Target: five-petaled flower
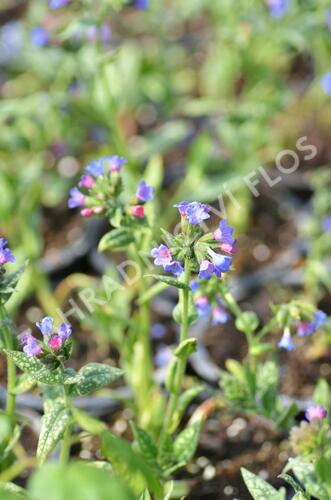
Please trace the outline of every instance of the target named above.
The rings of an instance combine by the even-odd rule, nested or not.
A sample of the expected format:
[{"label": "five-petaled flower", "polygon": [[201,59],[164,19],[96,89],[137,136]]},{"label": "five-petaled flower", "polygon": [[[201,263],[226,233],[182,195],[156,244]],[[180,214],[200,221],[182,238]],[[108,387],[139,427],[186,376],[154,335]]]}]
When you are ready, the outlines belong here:
[{"label": "five-petaled flower", "polygon": [[199,319],[207,319],[209,316],[211,312],[212,308],[208,300],[208,297],[204,296],[200,296],[194,300],[194,305],[198,315]]},{"label": "five-petaled flower", "polygon": [[232,259],[231,257],[222,255],[217,253],[210,249],[209,248],[208,253],[211,257],[214,268],[214,272],[216,276],[220,278],[222,273],[225,273],[229,271],[232,263]]},{"label": "five-petaled flower", "polygon": [[170,250],[166,245],[162,244],[157,248],[153,248],[151,251],[151,256],[154,257],[154,265],[159,266],[164,266],[170,264],[172,260],[172,255]]},{"label": "five-petaled flower", "polygon": [[209,280],[213,274],[215,270],[213,263],[212,263],[207,259],[203,259],[200,263],[200,267],[198,277],[200,279],[205,279]]},{"label": "five-petaled flower", "polygon": [[228,224],[226,220],[221,220],[217,229],[213,234],[215,240],[218,241],[232,245],[234,244],[236,240],[233,236],[234,228]]},{"label": "five-petaled flower", "polygon": [[201,223],[205,220],[211,216],[209,214],[210,210],[208,206],[199,202],[191,202],[183,201],[173,206],[175,206],[178,209],[182,217],[188,220],[189,223],[193,225],[197,225]]},{"label": "five-petaled flower", "polygon": [[267,0],[269,11],[272,17],[277,18],[282,18],[286,13],[288,9],[288,0]]},{"label": "five-petaled flower", "polygon": [[42,349],[35,338],[31,335],[31,331],[30,330],[27,334],[23,335],[22,340],[21,338],[21,343],[23,347],[23,350],[27,357],[31,357],[40,355],[42,353]]},{"label": "five-petaled flower", "polygon": [[282,348],[288,351],[292,351],[295,349],[295,345],[292,338],[290,330],[287,326],[284,330],[284,332],[281,339],[278,344],[278,348]]},{"label": "five-petaled flower", "polygon": [[120,172],[122,168],[122,167],[126,162],[127,161],[124,157],[120,157],[117,155],[112,155],[105,158],[105,162],[108,166],[111,172]]},{"label": "five-petaled flower", "polygon": [[81,193],[77,187],[75,187],[70,190],[70,197],[68,203],[68,207],[71,208],[75,208],[84,206],[85,200],[85,196]]},{"label": "five-petaled flower", "polygon": [[8,248],[8,244],[6,239],[2,238],[0,238],[0,266],[4,265],[10,262],[14,262],[17,260],[16,259],[12,253],[12,251]]},{"label": "five-petaled flower", "polygon": [[152,200],[154,195],[154,189],[152,186],[148,186],[144,180],[142,181],[141,181],[136,192],[136,197],[139,201],[143,202],[147,202]]},{"label": "five-petaled flower", "polygon": [[302,337],[311,336],[316,331],[325,323],[327,319],[327,315],[322,311],[319,310],[315,312],[313,320],[310,322],[301,322],[298,324],[297,331],[298,336]]},{"label": "five-petaled flower", "polygon": [[184,272],[184,268],[183,267],[179,261],[173,261],[168,264],[164,266],[164,270],[173,274],[178,277],[179,276]]}]

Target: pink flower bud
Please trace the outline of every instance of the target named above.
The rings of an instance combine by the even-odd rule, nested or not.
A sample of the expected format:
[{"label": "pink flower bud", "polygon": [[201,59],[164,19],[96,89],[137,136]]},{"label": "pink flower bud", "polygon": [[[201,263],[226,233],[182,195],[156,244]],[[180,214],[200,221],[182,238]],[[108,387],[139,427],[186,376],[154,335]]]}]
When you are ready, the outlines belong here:
[{"label": "pink flower bud", "polygon": [[136,205],[132,207],[131,206],[130,213],[131,215],[137,218],[142,219],[143,219],[145,215],[144,211],[144,207],[141,205]]},{"label": "pink flower bud", "polygon": [[94,210],[91,208],[85,208],[80,211],[82,212],[80,212],[83,217],[89,218],[94,216],[95,214]]}]

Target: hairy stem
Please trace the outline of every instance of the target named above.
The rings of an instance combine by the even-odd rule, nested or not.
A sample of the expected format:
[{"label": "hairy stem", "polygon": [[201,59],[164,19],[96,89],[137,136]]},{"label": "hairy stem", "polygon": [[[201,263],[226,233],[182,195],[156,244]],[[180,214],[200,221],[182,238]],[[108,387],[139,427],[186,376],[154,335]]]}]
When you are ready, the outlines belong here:
[{"label": "hairy stem", "polygon": [[[176,409],[182,383],[182,379],[186,368],[186,359],[180,359],[179,358],[175,375],[174,388],[169,400],[167,410],[164,421],[160,442],[162,443],[166,437],[171,431],[171,427],[174,413]],[[180,343],[187,339],[188,331],[189,301],[189,297],[190,289],[189,291],[190,275],[190,262],[188,258],[185,259],[185,269],[184,282],[187,287],[182,292],[182,317],[180,337]]]}]

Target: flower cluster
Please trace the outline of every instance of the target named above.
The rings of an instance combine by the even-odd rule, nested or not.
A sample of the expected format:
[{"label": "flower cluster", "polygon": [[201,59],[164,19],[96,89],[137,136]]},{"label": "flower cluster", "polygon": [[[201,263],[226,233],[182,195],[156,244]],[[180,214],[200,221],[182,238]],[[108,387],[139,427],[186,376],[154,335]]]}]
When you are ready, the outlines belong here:
[{"label": "flower cluster", "polygon": [[145,181],[141,181],[136,192],[135,201],[128,207],[124,207],[119,198],[123,188],[120,173],[123,166],[126,162],[126,159],[115,155],[111,155],[92,162],[86,166],[77,187],[71,188],[68,204],[69,208],[81,208],[80,214],[84,217],[90,217],[103,214],[112,217],[118,209],[125,215],[129,215],[138,219],[145,218],[144,203],[153,199],[154,192],[154,188],[147,185]]},{"label": "flower cluster", "polygon": [[65,322],[61,324],[56,333],[54,331],[54,322],[52,317],[44,317],[41,321],[36,323],[36,324],[43,336],[43,343],[41,343],[32,335],[31,330],[28,330],[21,339],[21,343],[23,347],[23,350],[28,357],[33,357],[48,353],[58,353],[64,348],[67,340],[70,336],[72,332],[71,326]]},{"label": "flower cluster", "polygon": [[[233,228],[229,226],[226,220],[222,220],[215,232],[204,235],[201,227],[201,223],[210,218],[210,210],[207,205],[197,202],[192,202],[182,201],[174,206],[179,210],[182,221],[182,231],[178,236],[173,236],[164,231],[164,235],[167,245],[163,244],[152,249],[151,256],[154,257],[154,264],[157,266],[162,266],[166,272],[170,272],[176,276],[180,276],[183,272],[183,262],[187,256],[190,258],[192,268],[198,275],[198,280],[210,280],[214,274],[219,278],[230,270],[232,262],[232,257],[237,251],[236,246],[236,240],[233,236]],[[228,255],[215,252],[216,248]]]},{"label": "flower cluster", "polygon": [[[296,322],[296,334],[300,337],[305,337],[310,336],[318,330],[322,326],[326,323],[327,319],[327,315],[322,311],[319,310],[314,313],[312,321],[302,321]],[[283,333],[282,337],[277,346],[288,351],[291,351],[295,349],[295,344],[293,340],[289,326],[286,326]]]},{"label": "flower cluster", "polygon": [[322,406],[318,405],[309,405],[305,413],[305,416],[308,421],[311,422],[314,420],[323,420],[327,417],[327,413],[326,409]]},{"label": "flower cluster", "polygon": [[0,238],[0,266],[2,266],[10,262],[14,262],[17,260],[16,259],[12,253],[12,251],[8,248],[8,244],[6,239],[2,238]]}]

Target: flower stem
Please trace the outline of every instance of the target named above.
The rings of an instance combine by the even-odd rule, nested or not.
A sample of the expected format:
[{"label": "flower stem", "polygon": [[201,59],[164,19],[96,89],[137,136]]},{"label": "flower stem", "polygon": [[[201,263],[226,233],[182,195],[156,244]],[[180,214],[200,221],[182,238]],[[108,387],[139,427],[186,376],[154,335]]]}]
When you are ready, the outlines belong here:
[{"label": "flower stem", "polygon": [[65,466],[68,462],[70,457],[71,439],[72,428],[73,426],[71,422],[67,427],[64,433],[63,437],[61,450],[60,457],[60,463]]},{"label": "flower stem", "polygon": [[[182,383],[182,379],[184,375],[186,367],[186,359],[178,359],[177,369],[175,374],[174,389],[169,400],[160,440],[161,446],[166,437],[171,431],[173,416],[176,409]],[[188,286],[182,291],[182,317],[180,337],[180,343],[187,339],[188,329],[189,301],[189,295],[190,291],[189,287],[191,271],[190,270],[190,260],[186,257],[185,264],[184,284]]]},{"label": "flower stem", "polygon": [[[13,361],[7,357],[7,393],[6,412],[14,426],[15,422],[15,414],[16,396],[13,391],[14,391],[16,383],[16,369],[15,365]],[[7,324],[9,318],[5,307],[1,305],[0,308],[0,320],[2,323],[1,327],[5,348],[11,350],[14,348],[14,345],[11,331]]]}]

